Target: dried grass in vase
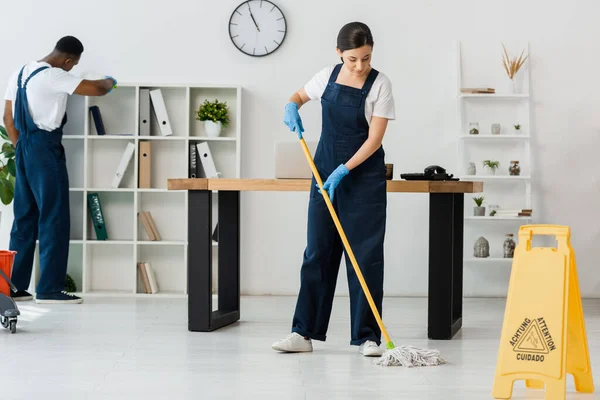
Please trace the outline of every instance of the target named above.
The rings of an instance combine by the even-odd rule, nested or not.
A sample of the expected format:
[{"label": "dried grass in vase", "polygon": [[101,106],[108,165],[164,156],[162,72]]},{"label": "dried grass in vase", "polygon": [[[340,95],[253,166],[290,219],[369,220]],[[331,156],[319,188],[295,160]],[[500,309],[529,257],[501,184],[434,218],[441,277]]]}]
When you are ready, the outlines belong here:
[{"label": "dried grass in vase", "polygon": [[511,59],[508,53],[504,44],[502,44],[504,51],[502,58],[502,62],[506,73],[513,84],[513,91],[515,88],[514,78],[519,71],[529,56],[529,54],[524,56],[525,51],[523,50],[521,54],[518,58],[514,57]]}]

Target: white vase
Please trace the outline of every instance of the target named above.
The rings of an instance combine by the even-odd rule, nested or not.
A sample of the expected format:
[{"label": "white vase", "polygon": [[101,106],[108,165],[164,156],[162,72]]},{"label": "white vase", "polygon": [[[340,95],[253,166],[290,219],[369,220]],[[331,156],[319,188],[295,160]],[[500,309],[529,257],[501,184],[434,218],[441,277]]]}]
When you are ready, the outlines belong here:
[{"label": "white vase", "polygon": [[221,121],[214,122],[209,120],[206,120],[205,122],[204,120],[206,136],[210,137],[219,137],[222,131],[222,125]]}]

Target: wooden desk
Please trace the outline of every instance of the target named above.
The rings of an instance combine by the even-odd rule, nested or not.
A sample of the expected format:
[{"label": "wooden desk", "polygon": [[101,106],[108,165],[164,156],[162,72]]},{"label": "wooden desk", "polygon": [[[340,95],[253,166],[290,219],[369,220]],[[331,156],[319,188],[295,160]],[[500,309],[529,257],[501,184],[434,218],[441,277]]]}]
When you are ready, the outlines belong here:
[{"label": "wooden desk", "polygon": [[[188,330],[206,332],[218,329],[240,319],[240,191],[309,191],[311,180],[247,179],[201,179],[168,179],[168,190],[187,190],[189,203],[188,214]],[[429,198],[428,325],[428,339],[452,339],[462,326],[464,193],[477,193],[483,191],[483,182],[455,181],[400,181],[387,181],[387,190],[391,193],[427,193]],[[212,191],[218,191],[219,252],[218,279],[218,311],[212,311]]]}]

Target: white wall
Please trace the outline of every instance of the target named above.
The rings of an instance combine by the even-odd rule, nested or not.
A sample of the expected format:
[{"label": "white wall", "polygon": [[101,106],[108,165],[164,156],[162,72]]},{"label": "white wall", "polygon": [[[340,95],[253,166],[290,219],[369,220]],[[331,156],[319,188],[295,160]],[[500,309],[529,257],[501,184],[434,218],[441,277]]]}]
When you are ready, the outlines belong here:
[{"label": "white wall", "polygon": [[[600,276],[597,271],[599,229],[597,149],[600,145],[599,99],[600,63],[596,42],[600,32],[596,19],[600,5],[592,0],[553,4],[542,0],[490,2],[467,0],[446,1],[371,0],[367,8],[363,0],[277,0],[287,17],[289,32],[283,47],[273,55],[260,59],[248,58],[233,47],[227,33],[229,15],[241,0],[102,1],[58,0],[48,2],[27,0],[3,3],[2,62],[0,66],[0,90],[4,92],[4,81],[15,68],[30,60],[42,58],[63,34],[79,36],[86,48],[79,70],[101,71],[124,81],[197,82],[237,83],[244,86],[243,177],[272,177],[272,140],[295,137],[282,124],[283,108],[290,94],[326,64],[338,62],[334,50],[338,28],[350,20],[361,20],[371,25],[376,41],[374,65],[393,80],[398,119],[390,125],[385,142],[389,162],[395,163],[396,178],[401,171],[417,171],[432,163],[447,166],[451,173],[455,166],[455,105],[453,98],[456,74],[452,40],[460,40],[476,55],[478,47],[500,61],[499,41],[524,40],[530,43],[536,162],[534,194],[535,222],[565,224],[572,227],[583,296],[600,296]],[[247,193],[243,194],[242,292],[254,294],[297,294],[299,271],[305,240],[307,194]],[[389,195],[386,267],[386,295],[424,295],[427,291],[427,196],[414,194]],[[508,267],[465,265],[465,295],[505,295],[509,272]],[[320,126],[319,104],[309,104],[302,112],[307,139],[317,138]],[[4,207],[0,236],[0,247],[7,247],[12,211]],[[339,293],[347,293],[345,273],[341,269]]]}]

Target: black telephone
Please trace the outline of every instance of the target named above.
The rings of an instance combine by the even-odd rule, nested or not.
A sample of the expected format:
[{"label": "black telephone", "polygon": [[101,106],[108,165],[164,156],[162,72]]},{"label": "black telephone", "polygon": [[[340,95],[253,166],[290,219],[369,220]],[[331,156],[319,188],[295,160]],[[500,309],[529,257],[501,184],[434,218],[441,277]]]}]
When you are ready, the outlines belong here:
[{"label": "black telephone", "polygon": [[445,168],[441,167],[437,165],[432,165],[425,168],[423,173],[407,173],[401,174],[401,179],[410,180],[445,180],[443,181],[452,180],[456,181],[460,179],[453,177],[453,174],[447,174]]}]

